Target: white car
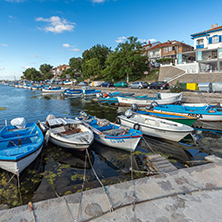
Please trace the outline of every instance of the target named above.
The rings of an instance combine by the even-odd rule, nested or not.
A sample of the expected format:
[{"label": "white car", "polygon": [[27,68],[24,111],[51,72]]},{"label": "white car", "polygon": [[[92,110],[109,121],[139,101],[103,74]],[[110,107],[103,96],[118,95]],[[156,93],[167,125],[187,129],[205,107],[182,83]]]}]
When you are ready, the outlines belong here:
[{"label": "white car", "polygon": [[99,87],[101,86],[102,82],[100,81],[92,81],[94,82],[90,83],[90,86]]}]

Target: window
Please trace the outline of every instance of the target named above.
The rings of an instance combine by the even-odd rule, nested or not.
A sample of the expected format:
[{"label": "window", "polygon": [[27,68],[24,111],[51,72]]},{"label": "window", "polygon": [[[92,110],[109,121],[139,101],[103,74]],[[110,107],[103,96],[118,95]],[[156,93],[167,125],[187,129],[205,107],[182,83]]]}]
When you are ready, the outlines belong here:
[{"label": "window", "polygon": [[217,51],[212,51],[212,58],[217,58]]},{"label": "window", "polygon": [[172,47],[169,47],[169,51],[172,51]]},{"label": "window", "polygon": [[168,47],[166,47],[165,49],[164,47],[164,52],[167,53],[168,53]]},{"label": "window", "polygon": [[213,36],[212,39],[212,43],[218,43],[219,41],[219,36]]},{"label": "window", "polygon": [[200,45],[204,43],[203,40],[204,39],[200,39],[198,40],[197,41],[197,45]]}]

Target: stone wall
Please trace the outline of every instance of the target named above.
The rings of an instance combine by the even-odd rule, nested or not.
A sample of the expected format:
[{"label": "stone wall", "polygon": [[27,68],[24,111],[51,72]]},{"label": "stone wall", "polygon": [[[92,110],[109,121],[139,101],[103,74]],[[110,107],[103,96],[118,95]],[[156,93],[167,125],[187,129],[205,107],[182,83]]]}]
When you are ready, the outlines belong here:
[{"label": "stone wall", "polygon": [[168,66],[160,67],[159,76],[159,81],[167,81],[167,80],[172,78],[180,74],[185,73],[185,71],[170,65]]},{"label": "stone wall", "polygon": [[[169,83],[171,85],[173,85],[177,83],[177,81],[182,82],[194,83],[207,82],[222,82],[222,73],[217,72],[211,73],[185,73],[184,71],[184,75],[180,75],[182,76]],[[178,75],[183,73],[183,71],[182,70],[172,66],[167,66],[169,67],[162,67],[160,68],[159,77],[159,81],[169,80],[170,79]]]}]

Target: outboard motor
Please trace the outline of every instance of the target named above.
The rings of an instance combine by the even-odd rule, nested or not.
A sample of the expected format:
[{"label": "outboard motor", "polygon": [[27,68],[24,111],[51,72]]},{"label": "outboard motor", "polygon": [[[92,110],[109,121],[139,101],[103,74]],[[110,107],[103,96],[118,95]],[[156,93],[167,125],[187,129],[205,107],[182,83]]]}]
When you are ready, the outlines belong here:
[{"label": "outboard motor", "polygon": [[132,104],[131,107],[132,112],[133,111],[137,111],[138,109],[138,105],[136,104]]},{"label": "outboard motor", "polygon": [[156,106],[160,106],[159,105],[156,101],[153,101],[153,103],[152,101],[150,105],[145,107],[147,110],[154,110],[152,109]]},{"label": "outboard motor", "polygon": [[103,94],[101,93],[97,93],[96,96],[98,98],[102,98],[103,96]]},{"label": "outboard motor", "polygon": [[125,112],[125,116],[128,118],[130,118],[133,114],[132,110],[130,109],[129,109]]},{"label": "outboard motor", "polygon": [[84,111],[80,111],[80,115],[82,118],[86,118],[87,116],[87,115]]}]

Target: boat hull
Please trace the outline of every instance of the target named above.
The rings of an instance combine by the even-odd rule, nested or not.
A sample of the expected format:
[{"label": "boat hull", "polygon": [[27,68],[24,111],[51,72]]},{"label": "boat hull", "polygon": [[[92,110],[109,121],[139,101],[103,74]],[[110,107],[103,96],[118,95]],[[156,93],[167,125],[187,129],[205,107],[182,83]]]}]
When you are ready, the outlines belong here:
[{"label": "boat hull", "polygon": [[114,148],[120,149],[128,151],[135,151],[136,148],[141,138],[142,137],[124,137],[120,138],[116,137],[110,137],[102,136],[95,134],[95,140],[100,143],[107,146]]},{"label": "boat hull", "polygon": [[22,158],[18,160],[1,160],[0,158],[0,168],[4,169],[5,170],[14,174],[18,174],[20,173],[36,159],[39,154],[40,154],[43,147],[43,145],[42,144],[39,148],[29,155]]},{"label": "boat hull", "polygon": [[158,109],[154,108],[154,110],[160,111],[164,111],[165,113],[174,114],[179,114],[193,117],[197,117],[198,118],[197,121],[207,121],[211,122],[218,121],[222,121],[222,113],[221,115],[219,114],[215,114],[211,113],[207,114],[204,114],[200,112],[183,112],[182,110],[180,111],[176,110],[178,111],[170,111],[163,109],[165,110],[161,109]]},{"label": "boat hull", "polygon": [[121,97],[117,96],[118,101],[121,107],[122,106],[131,106],[133,104],[137,104],[137,106],[142,107],[144,107],[150,105],[151,103],[156,101],[159,104],[163,104],[161,105],[168,104],[172,104],[178,102],[180,102],[182,98],[182,94],[180,94],[178,95],[169,97],[163,98],[165,99],[147,98],[143,98],[125,97]]},{"label": "boat hull", "polygon": [[[122,115],[123,116],[119,116],[121,123],[121,125],[126,126],[133,128],[134,128],[138,127],[140,131],[142,131],[144,135],[165,139],[177,142],[184,138],[186,136],[191,132],[194,130],[191,127],[187,126],[185,127],[188,127],[187,130],[175,129],[171,129],[168,127],[161,127],[159,126],[162,120],[157,118],[155,118],[154,123],[153,125],[150,125],[145,122],[149,122],[145,120],[145,117],[143,121],[139,121],[135,118],[128,118]],[[171,121],[168,122],[172,122],[171,124],[173,125],[173,122]]]},{"label": "boat hull", "polygon": [[99,126],[97,123],[101,121],[97,119],[97,120],[93,117],[92,117],[88,119],[93,121],[88,122],[86,121],[82,121],[85,126],[92,130],[93,131],[95,140],[102,144],[110,147],[124,150],[129,151],[135,151],[136,148],[142,136],[142,132],[137,130],[130,129],[124,128],[119,125],[114,124],[110,123],[104,126]]},{"label": "boat hull", "polygon": [[56,145],[64,148],[77,150],[79,151],[83,151],[89,147],[93,141],[92,141],[89,143],[83,143],[73,142],[65,140],[61,140],[63,139],[57,137],[53,134],[51,134],[49,140],[52,143]]}]

